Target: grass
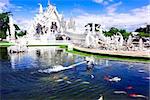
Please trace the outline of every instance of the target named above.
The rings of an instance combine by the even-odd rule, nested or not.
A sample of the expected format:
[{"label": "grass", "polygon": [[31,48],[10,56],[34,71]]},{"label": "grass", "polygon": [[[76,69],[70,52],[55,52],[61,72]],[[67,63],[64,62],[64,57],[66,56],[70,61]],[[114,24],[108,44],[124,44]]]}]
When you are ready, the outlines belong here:
[{"label": "grass", "polygon": [[58,47],[65,49],[67,49],[68,46],[66,45],[61,45]]},{"label": "grass", "polygon": [[0,41],[0,47],[7,47],[15,45],[16,44],[6,41]]},{"label": "grass", "polygon": [[0,43],[10,43],[7,41],[0,41]]}]

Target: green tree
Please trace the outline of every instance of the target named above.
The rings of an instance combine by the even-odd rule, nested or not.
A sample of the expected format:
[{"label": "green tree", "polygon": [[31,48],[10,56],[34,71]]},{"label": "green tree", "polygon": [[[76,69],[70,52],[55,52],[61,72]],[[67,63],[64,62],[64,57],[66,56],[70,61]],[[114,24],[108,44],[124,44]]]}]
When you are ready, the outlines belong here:
[{"label": "green tree", "polygon": [[120,29],[114,28],[116,27],[113,27],[109,30],[110,34],[111,32],[113,36],[115,34],[120,31],[118,30]]},{"label": "green tree", "polygon": [[103,32],[105,36],[109,36],[110,37],[114,35],[118,32],[120,32],[125,40],[126,39],[127,39],[131,33],[126,31],[125,29],[120,29],[113,27],[112,28],[111,27],[109,31],[103,31]]},{"label": "green tree", "polygon": [[26,29],[25,31],[16,32],[16,36],[22,37],[23,36],[27,34],[27,33]]},{"label": "green tree", "polygon": [[15,30],[20,30],[19,26],[16,24],[14,24]]},{"label": "green tree", "polygon": [[147,27],[141,28],[141,27],[136,29],[135,32],[139,32],[138,36],[143,37],[150,37],[150,25],[145,26]]},{"label": "green tree", "polygon": [[113,33],[111,33],[108,31],[103,31],[104,35],[109,37],[113,36]]},{"label": "green tree", "polygon": [[112,29],[111,27],[109,31],[103,31],[103,32],[105,36],[109,36],[110,37],[114,35],[118,32],[120,31],[116,28],[114,27],[112,27]]},{"label": "green tree", "polygon": [[10,12],[6,12],[4,13],[0,13],[0,37],[3,41],[3,39],[6,39],[7,34],[6,36],[7,29],[9,32],[10,35],[9,21],[9,16],[12,14]]},{"label": "green tree", "polygon": [[138,36],[143,37],[150,37],[150,34],[143,32],[139,32]]},{"label": "green tree", "polygon": [[126,31],[125,29],[120,29],[119,31],[122,35],[124,39],[127,39],[131,33]]}]

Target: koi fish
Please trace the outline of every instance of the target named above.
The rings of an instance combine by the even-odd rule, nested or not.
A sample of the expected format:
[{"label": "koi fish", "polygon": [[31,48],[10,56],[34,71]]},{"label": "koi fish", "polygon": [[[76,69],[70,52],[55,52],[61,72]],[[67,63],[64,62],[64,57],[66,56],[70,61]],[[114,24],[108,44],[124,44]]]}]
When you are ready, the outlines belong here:
[{"label": "koi fish", "polygon": [[115,77],[108,80],[112,82],[117,82],[121,81],[121,78],[117,77]]},{"label": "koi fish", "polygon": [[56,82],[60,82],[65,81],[63,79],[60,79],[56,80]]},{"label": "koi fish", "polygon": [[128,86],[127,88],[126,86],[126,89],[130,89],[129,90],[134,88],[132,86]]},{"label": "koi fish", "polygon": [[138,70],[139,73],[144,73],[146,71],[144,70]]},{"label": "koi fish", "polygon": [[114,91],[115,94],[127,94],[127,92],[123,91]]},{"label": "koi fish", "polygon": [[94,75],[91,75],[92,80],[94,77]]},{"label": "koi fish", "polygon": [[145,79],[150,80],[150,77],[144,77]]},{"label": "koi fish", "polygon": [[89,82],[84,81],[84,82],[81,83],[85,84],[90,84],[90,82]]},{"label": "koi fish", "polygon": [[71,84],[73,82],[67,81],[65,81],[69,84]]},{"label": "koi fish", "polygon": [[111,79],[107,76],[104,76],[104,80],[110,81],[108,80]]},{"label": "koi fish", "polygon": [[130,97],[137,97],[142,98],[146,98],[146,96],[138,94],[132,93],[134,94],[129,94]]},{"label": "koi fish", "polygon": [[111,82],[117,82],[121,81],[121,78],[117,77],[110,78],[106,76],[105,75],[104,79]]}]

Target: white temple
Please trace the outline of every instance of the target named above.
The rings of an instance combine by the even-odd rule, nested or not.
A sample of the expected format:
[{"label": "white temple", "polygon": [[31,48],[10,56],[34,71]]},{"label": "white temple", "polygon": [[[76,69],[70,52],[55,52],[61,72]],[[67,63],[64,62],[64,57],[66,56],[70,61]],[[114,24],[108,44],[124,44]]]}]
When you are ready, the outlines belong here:
[{"label": "white temple", "polygon": [[48,2],[48,6],[44,12],[43,8],[41,4],[39,4],[40,8],[39,6],[39,11],[35,18],[34,19],[34,20],[31,25],[28,31],[29,35],[29,37],[32,37],[36,39],[54,40],[55,40],[56,33],[57,34],[62,34],[66,32],[66,30],[73,29],[71,30],[75,30],[75,20],[74,22],[71,18],[68,22],[64,20],[64,18],[62,14],[59,14],[56,8],[56,6],[54,6]]}]

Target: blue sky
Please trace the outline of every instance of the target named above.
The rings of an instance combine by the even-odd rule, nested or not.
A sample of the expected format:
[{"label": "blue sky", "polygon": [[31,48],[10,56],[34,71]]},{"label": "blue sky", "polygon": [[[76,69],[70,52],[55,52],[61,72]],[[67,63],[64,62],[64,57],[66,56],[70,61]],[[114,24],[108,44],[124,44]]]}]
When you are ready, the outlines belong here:
[{"label": "blue sky", "polygon": [[[113,1],[109,0],[49,0],[52,4],[57,6],[58,11],[61,13],[63,12],[65,16],[75,16],[81,13],[77,12],[79,11],[75,12],[74,9],[80,9],[88,13],[96,14],[105,13],[106,13],[106,9],[105,8],[109,6],[118,2],[122,2],[122,3],[117,11],[118,12],[127,12],[132,9],[137,8],[148,5],[148,1],[150,0],[111,0]],[[21,7],[19,8],[10,8],[9,10],[13,12],[14,14],[15,15],[20,16],[18,15],[23,15],[27,16],[32,15],[30,16],[34,15],[38,8],[38,3],[41,3],[45,8],[47,5],[48,0],[9,0],[10,4]],[[108,1],[108,4],[106,4],[95,2],[98,1]],[[74,13],[76,14],[73,14]]]},{"label": "blue sky", "polygon": [[[132,17],[132,15],[135,15],[135,17],[139,17],[134,13],[139,13],[140,15],[138,15],[142,18],[147,17],[145,16],[141,16],[142,13],[146,15],[148,11],[146,11],[149,7],[149,0],[49,0],[51,3],[52,4],[57,6],[57,9],[59,13],[63,13],[66,18],[73,17],[76,19],[77,18],[85,18],[90,16],[97,17],[112,17],[112,19],[117,17],[117,15],[120,16],[118,19],[122,17],[123,13],[126,17]],[[33,19],[33,18],[37,12],[39,7],[37,3],[41,3],[43,5],[44,9],[47,5],[48,0],[0,0],[0,12],[4,11],[10,11],[13,13],[15,20],[20,21],[20,22],[23,20],[29,20]],[[139,22],[136,24],[140,24],[141,23]],[[137,18],[137,20],[139,19],[141,18]],[[144,23],[145,19],[142,23]],[[107,18],[106,20],[108,20]]]}]

